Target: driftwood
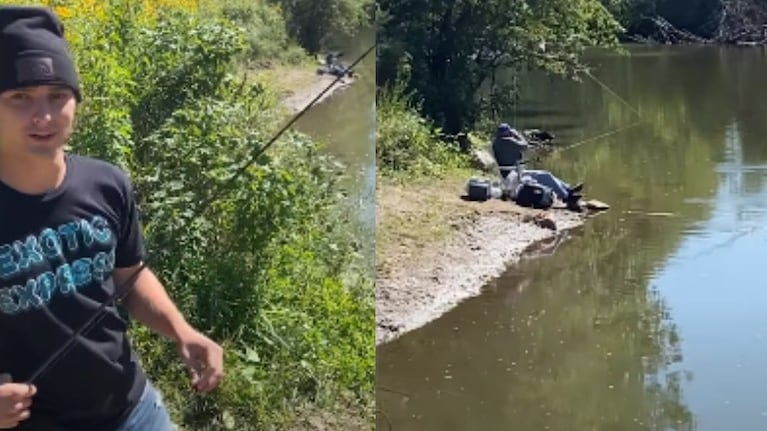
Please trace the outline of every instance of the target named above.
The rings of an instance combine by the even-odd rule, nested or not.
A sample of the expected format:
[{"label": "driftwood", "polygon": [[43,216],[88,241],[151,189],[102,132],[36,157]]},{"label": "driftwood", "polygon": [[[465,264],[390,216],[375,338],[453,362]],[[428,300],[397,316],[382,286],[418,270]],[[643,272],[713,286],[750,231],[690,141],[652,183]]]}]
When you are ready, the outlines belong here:
[{"label": "driftwood", "polygon": [[763,43],[767,41],[767,5],[758,0],[722,0],[722,4],[721,13],[719,19],[718,30],[716,34],[716,40],[721,43],[755,42],[759,43]]},{"label": "driftwood", "polygon": [[748,45],[767,44],[767,2],[759,0],[722,0],[717,22],[709,23],[716,28],[711,34],[711,38],[702,37],[686,30],[677,28],[661,16],[645,16],[641,18],[650,23],[652,29],[644,35],[631,35],[628,39],[642,43],[682,44],[686,43],[699,44],[731,44]]},{"label": "driftwood", "polygon": [[679,29],[674,26],[664,18],[659,16],[649,17],[646,16],[642,18],[653,24],[655,30],[651,34],[641,38],[647,41],[653,41],[657,43],[678,44],[688,43],[703,44],[713,43],[713,41],[694,34],[688,31]]}]

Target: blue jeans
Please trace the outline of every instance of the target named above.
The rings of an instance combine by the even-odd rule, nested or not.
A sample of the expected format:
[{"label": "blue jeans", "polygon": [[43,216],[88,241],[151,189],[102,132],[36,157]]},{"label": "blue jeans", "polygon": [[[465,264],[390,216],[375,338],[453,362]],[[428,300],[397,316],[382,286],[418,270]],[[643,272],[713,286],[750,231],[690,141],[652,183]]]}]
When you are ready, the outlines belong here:
[{"label": "blue jeans", "polygon": [[524,174],[528,174],[536,181],[540,184],[550,187],[556,194],[559,199],[564,200],[568,197],[570,185],[553,175],[551,172],[543,170],[524,170]]},{"label": "blue jeans", "polygon": [[128,417],[116,431],[177,431],[176,427],[172,422],[161,395],[151,383],[147,381],[144,391],[140,399]]},{"label": "blue jeans", "polygon": [[[527,175],[540,184],[547,186],[552,189],[560,200],[566,200],[569,194],[570,185],[552,174],[551,172],[543,170],[532,170],[522,169],[523,177]],[[511,169],[501,169],[500,171],[502,178],[506,178],[511,173]]]}]

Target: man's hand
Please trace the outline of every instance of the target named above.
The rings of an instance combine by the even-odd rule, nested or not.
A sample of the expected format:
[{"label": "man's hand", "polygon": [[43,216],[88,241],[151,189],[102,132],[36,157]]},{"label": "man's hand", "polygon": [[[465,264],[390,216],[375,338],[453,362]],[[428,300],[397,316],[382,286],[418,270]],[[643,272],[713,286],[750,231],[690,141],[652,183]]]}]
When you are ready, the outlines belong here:
[{"label": "man's hand", "polygon": [[208,392],[216,388],[221,382],[223,375],[223,349],[216,343],[197,331],[190,330],[179,336],[178,343],[178,351],[180,356],[186,365],[190,372],[193,387],[199,392]]},{"label": "man's hand", "polygon": [[[219,385],[223,375],[223,351],[220,346],[190,326],[170,299],[164,287],[150,269],[144,269],[135,281],[133,288],[124,301],[125,306],[134,318],[154,331],[175,342],[180,356],[190,371],[193,387],[200,392],[208,392],[214,389]],[[140,263],[126,268],[116,268],[114,273],[115,281],[120,284],[124,283],[140,265]]]},{"label": "man's hand", "polygon": [[0,384],[0,429],[13,429],[22,421],[28,419],[30,415],[29,408],[32,402],[32,398],[36,394],[37,390],[34,385],[13,383]]}]

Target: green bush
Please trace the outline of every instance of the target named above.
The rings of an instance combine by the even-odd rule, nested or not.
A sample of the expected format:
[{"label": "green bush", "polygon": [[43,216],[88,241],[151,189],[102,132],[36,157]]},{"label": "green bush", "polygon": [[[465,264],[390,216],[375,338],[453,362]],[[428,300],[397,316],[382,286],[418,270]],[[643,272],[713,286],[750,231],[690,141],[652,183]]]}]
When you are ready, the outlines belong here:
[{"label": "green bush", "polygon": [[288,35],[283,14],[279,6],[263,1],[255,2],[244,0],[233,0],[220,3],[220,10],[225,17],[243,28],[249,46],[248,59],[256,59],[262,62],[269,63],[275,61],[282,61],[288,64],[297,64],[307,60],[308,56]]},{"label": "green bush", "polygon": [[266,142],[282,117],[275,96],[265,85],[251,84],[233,74],[248,47],[247,36],[229,21],[180,11],[161,13],[155,25],[139,22],[134,1],[112,1],[107,21],[72,20],[81,34],[88,34],[88,49],[75,52],[86,95],[72,144],[73,150],[111,160],[129,171],[139,193],[151,264],[191,323],[225,345],[227,374],[221,389],[210,396],[191,396],[187,376],[172,345],[161,342],[141,325],[133,328],[134,341],[146,368],[163,392],[177,421],[187,430],[268,429],[289,420],[294,406],[308,403],[329,408],[351,399],[367,410],[372,402],[374,378],[374,308],[372,275],[353,279],[346,276],[354,265],[360,265],[353,234],[347,229],[350,216],[344,209],[339,191],[343,172],[306,137],[296,133],[287,134],[247,169],[240,169]]},{"label": "green bush", "polygon": [[376,146],[377,168],[384,176],[404,176],[413,177],[442,175],[449,169],[466,165],[466,156],[461,154],[457,146],[440,139],[441,131],[420,115],[418,107],[413,103],[411,98],[404,90],[404,85],[400,82],[380,89],[377,105],[377,133]]},{"label": "green bush", "polygon": [[310,54],[317,54],[328,43],[331,35],[338,36],[342,35],[353,36],[360,27],[371,25],[374,21],[374,2],[370,0],[280,0],[289,35],[299,42]]}]

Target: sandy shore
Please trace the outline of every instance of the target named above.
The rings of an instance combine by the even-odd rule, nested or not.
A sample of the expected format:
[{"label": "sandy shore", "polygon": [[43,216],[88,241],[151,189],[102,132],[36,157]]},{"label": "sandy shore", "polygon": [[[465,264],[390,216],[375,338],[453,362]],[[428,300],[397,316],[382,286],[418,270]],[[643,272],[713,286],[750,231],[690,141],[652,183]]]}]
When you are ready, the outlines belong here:
[{"label": "sandy shore", "polygon": [[[582,225],[588,218],[587,213],[578,213],[562,209],[543,211],[522,208],[511,202],[495,200],[482,203],[462,201],[460,197],[463,180],[454,180],[452,184],[438,188],[418,188],[418,192],[399,186],[383,186],[377,197],[377,214],[383,229],[388,232],[396,225],[411,223],[412,228],[392,233],[378,251],[378,260],[376,294],[376,345],[388,342],[437,318],[468,298],[480,294],[483,286],[522,258],[531,247],[541,241],[552,239]],[[449,232],[440,234],[440,240],[416,239],[408,231],[417,232],[429,223],[447,225]],[[557,230],[541,226],[539,222],[544,217],[554,222]],[[436,211],[419,220],[418,212],[434,210],[436,206]]]},{"label": "sandy shore", "polygon": [[[327,87],[337,78],[335,76],[327,75],[316,75],[316,79],[307,85],[305,85],[282,98],[282,104],[289,109],[292,113],[296,113],[304,108]],[[354,78],[344,77],[336,83],[315,103],[317,104],[321,103],[331,97],[338,92],[353,84]]]}]

